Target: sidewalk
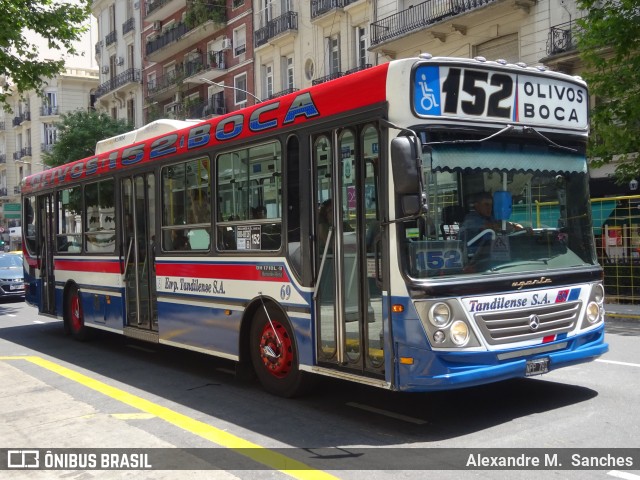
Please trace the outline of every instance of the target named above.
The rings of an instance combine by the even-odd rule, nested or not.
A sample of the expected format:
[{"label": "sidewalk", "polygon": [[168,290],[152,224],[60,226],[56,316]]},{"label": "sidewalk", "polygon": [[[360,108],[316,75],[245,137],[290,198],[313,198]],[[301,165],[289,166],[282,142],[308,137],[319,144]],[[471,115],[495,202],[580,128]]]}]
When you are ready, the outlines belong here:
[{"label": "sidewalk", "polygon": [[640,305],[622,304],[605,304],[605,311],[607,317],[616,318],[622,318],[629,319],[640,320]]}]

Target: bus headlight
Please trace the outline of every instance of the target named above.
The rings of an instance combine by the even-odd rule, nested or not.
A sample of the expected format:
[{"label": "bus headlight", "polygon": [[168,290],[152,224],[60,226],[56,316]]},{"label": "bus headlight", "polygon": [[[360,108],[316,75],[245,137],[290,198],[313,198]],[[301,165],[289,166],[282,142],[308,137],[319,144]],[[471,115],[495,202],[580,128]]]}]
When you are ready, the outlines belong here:
[{"label": "bus headlight", "polygon": [[451,318],[451,311],[448,305],[442,302],[438,302],[431,307],[428,314],[429,321],[436,327],[444,327],[450,322]]},{"label": "bus headlight", "polygon": [[451,340],[458,346],[464,346],[468,342],[469,338],[469,330],[467,324],[462,321],[458,320],[454,321],[450,328]]},{"label": "bus headlight", "polygon": [[592,301],[587,305],[586,312],[586,317],[589,323],[593,324],[597,322],[600,318],[601,312],[601,307],[597,302]]},{"label": "bus headlight", "polygon": [[602,305],[602,304],[604,300],[604,289],[602,285],[603,284],[596,284],[593,289],[593,293],[592,293],[594,301],[600,305]]},{"label": "bus headlight", "polygon": [[435,343],[439,344],[443,343],[446,339],[445,333],[441,330],[439,330],[434,333],[433,338]]}]

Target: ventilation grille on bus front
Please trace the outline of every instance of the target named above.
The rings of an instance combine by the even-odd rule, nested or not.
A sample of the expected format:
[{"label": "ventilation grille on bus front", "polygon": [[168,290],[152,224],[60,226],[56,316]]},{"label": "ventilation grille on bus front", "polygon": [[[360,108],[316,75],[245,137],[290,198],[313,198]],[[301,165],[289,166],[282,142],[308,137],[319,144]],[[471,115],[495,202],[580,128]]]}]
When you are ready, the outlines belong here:
[{"label": "ventilation grille on bus front", "polygon": [[488,343],[495,345],[528,340],[570,331],[575,327],[582,302],[568,302],[537,307],[521,310],[514,310],[503,312],[480,313],[475,315],[476,321]]}]

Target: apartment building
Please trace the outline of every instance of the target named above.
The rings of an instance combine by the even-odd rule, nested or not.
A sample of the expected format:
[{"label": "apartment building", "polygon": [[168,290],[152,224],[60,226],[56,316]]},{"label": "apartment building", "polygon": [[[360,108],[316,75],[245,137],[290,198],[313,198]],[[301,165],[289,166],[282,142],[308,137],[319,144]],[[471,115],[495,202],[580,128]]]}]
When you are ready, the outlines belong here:
[{"label": "apartment building", "polygon": [[159,118],[198,119],[226,113],[257,102],[251,93],[254,89],[253,52],[251,5],[250,0],[155,0],[145,2],[142,23],[142,55],[144,62],[142,77],[142,95],[145,123]]},{"label": "apartment building", "polygon": [[143,65],[141,41],[141,4],[143,9],[143,2],[135,0],[112,1],[108,0],[97,0],[92,3],[92,14],[96,18],[98,27],[98,40],[95,44],[95,59],[99,69],[100,83],[95,93],[96,101],[96,108],[109,113],[112,117],[125,120],[135,127],[141,127],[144,121],[143,114],[142,75]]},{"label": "apartment building", "polygon": [[42,97],[34,91],[26,92],[21,95],[16,93],[10,96],[9,101],[12,112],[0,108],[0,228],[4,229],[3,235],[7,234],[9,227],[18,226],[20,217],[20,185],[23,178],[44,169],[43,154],[51,149],[56,142],[58,133],[55,123],[60,120],[60,114],[93,107],[94,92],[98,84],[98,78],[96,69],[68,68],[57,77],[47,80]]}]

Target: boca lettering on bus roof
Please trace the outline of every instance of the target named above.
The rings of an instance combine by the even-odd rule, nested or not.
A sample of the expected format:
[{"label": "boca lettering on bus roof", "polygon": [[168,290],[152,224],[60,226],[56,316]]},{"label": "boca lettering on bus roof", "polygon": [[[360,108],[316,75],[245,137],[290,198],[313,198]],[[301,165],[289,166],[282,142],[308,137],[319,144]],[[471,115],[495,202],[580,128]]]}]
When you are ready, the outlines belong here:
[{"label": "boca lettering on bus roof", "polygon": [[300,119],[304,120],[319,116],[320,112],[310,92],[303,92],[294,97],[292,103],[284,110],[281,99],[265,105],[258,105],[247,117],[247,113],[239,113],[217,119],[164,135],[158,138],[110,152],[46,170],[27,179],[26,188],[30,189],[58,185],[65,182],[156,159],[175,153],[184,153],[192,149],[204,147],[214,142],[219,143],[248,136],[291,124]]}]

